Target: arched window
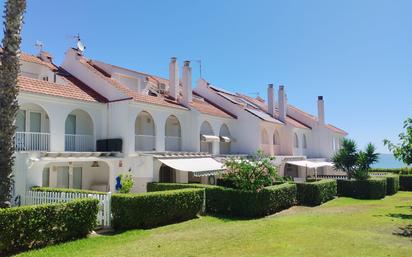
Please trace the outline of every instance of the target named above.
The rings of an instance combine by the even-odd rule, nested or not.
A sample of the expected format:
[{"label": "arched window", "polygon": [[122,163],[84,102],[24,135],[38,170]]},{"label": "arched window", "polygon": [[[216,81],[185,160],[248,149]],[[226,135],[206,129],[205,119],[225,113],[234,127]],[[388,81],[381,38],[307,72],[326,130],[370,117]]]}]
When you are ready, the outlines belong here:
[{"label": "arched window", "polygon": [[170,115],[166,121],[165,130],[165,150],[168,151],[181,151],[181,128],[180,123],[177,117],[173,115]]},{"label": "arched window", "polygon": [[263,144],[269,144],[269,139],[268,134],[266,130],[267,129],[262,129],[261,136],[262,145]]},{"label": "arched window", "polygon": [[155,125],[154,121],[152,117],[148,112],[144,111],[143,111],[141,112],[140,112],[136,119],[135,124],[135,149],[138,151],[154,151],[155,149]]},{"label": "arched window", "polygon": [[299,148],[299,141],[298,136],[295,132],[294,137],[294,146],[295,148]]},{"label": "arched window", "polygon": [[93,151],[95,143],[93,133],[94,135],[93,121],[90,115],[85,111],[80,109],[76,109],[71,112],[67,117],[65,123],[65,151],[74,151],[78,152],[87,151]]},{"label": "arched window", "polygon": [[305,134],[303,134],[302,139],[302,145],[304,149],[307,149],[307,139]]},{"label": "arched window", "polygon": [[213,138],[209,136],[214,136],[214,132],[212,128],[212,127],[208,121],[204,121],[201,126],[200,131],[200,135],[201,139],[200,144],[200,150],[201,152],[205,152],[212,153],[213,149],[213,144],[212,142],[218,137]]},{"label": "arched window", "polygon": [[219,136],[220,138],[220,142],[219,146],[220,150],[220,154],[228,154],[230,153],[231,143],[231,135],[228,126],[225,124],[223,124],[220,129]]}]

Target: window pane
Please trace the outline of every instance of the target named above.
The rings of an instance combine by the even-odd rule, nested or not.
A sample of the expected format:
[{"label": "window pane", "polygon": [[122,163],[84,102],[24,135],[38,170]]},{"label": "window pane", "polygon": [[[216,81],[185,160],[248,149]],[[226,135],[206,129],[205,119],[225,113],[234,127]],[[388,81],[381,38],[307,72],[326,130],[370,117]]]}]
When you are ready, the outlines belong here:
[{"label": "window pane", "polygon": [[69,167],[67,166],[63,167],[59,167],[57,171],[57,187],[60,188],[69,188]]},{"label": "window pane", "polygon": [[76,134],[76,116],[74,115],[68,115],[68,116],[65,123],[65,134],[72,134],[72,135]]},{"label": "window pane", "polygon": [[41,132],[41,113],[34,112],[30,112],[30,132]]},{"label": "window pane", "polygon": [[45,187],[49,187],[50,172],[50,168],[45,168],[43,169],[42,180],[42,186]]},{"label": "window pane", "polygon": [[25,132],[26,128],[26,111],[24,110],[19,110],[16,117],[16,131],[19,132]]}]

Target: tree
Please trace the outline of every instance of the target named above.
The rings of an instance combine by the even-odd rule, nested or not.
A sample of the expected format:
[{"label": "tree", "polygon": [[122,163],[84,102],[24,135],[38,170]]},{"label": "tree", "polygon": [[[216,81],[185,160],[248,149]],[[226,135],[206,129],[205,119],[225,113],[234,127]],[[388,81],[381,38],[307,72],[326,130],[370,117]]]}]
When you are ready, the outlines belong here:
[{"label": "tree", "polygon": [[346,172],[348,176],[348,179],[354,178],[357,180],[363,180],[369,178],[369,171],[372,164],[377,162],[379,157],[379,153],[376,153],[376,148],[373,144],[369,143],[364,151],[358,151],[356,144],[354,140],[344,138],[342,142],[342,147],[332,158],[332,162],[334,163],[335,169],[342,170]]},{"label": "tree", "polygon": [[406,131],[399,134],[399,138],[400,142],[399,144],[395,144],[390,141],[387,139],[384,140],[384,146],[385,144],[392,153],[393,153],[395,158],[401,161],[407,165],[411,165],[412,163],[412,120],[411,118],[407,118],[404,122],[404,126],[403,127]]},{"label": "tree", "polygon": [[355,141],[350,139],[343,138],[342,141],[342,146],[338,152],[332,157],[332,162],[334,163],[335,169],[341,170],[347,173],[348,176],[348,180],[352,178],[354,174],[358,157],[357,146]]},{"label": "tree", "polygon": [[12,182],[12,172],[14,164],[14,148],[13,139],[15,131],[14,121],[18,108],[17,96],[18,92],[17,82],[20,69],[19,59],[21,39],[21,31],[23,23],[23,17],[26,7],[26,0],[9,0],[5,2],[4,15],[4,36],[2,42],[2,52],[0,58],[1,63],[0,70],[0,207],[6,207],[10,206]]}]

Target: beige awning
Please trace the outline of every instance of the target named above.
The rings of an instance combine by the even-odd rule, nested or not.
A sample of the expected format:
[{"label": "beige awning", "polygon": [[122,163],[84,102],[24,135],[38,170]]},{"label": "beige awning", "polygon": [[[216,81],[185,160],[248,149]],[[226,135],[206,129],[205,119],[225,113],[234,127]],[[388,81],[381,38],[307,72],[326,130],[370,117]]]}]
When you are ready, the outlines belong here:
[{"label": "beige awning", "polygon": [[231,142],[231,138],[230,138],[226,136],[220,136],[220,142],[229,143]]},{"label": "beige awning", "polygon": [[287,161],[286,163],[294,165],[303,167],[312,168],[329,167],[334,166],[333,163],[329,162],[317,162],[305,160],[300,160],[302,161]]},{"label": "beige awning", "polygon": [[201,137],[201,141],[206,142],[213,142],[217,141],[216,142],[220,141],[220,138],[218,136],[210,135],[203,135],[202,133]]},{"label": "beige awning", "polygon": [[195,176],[207,176],[216,174],[224,169],[223,164],[209,157],[204,157],[202,158],[159,158],[158,160],[164,164],[176,170],[189,172],[193,172]]}]

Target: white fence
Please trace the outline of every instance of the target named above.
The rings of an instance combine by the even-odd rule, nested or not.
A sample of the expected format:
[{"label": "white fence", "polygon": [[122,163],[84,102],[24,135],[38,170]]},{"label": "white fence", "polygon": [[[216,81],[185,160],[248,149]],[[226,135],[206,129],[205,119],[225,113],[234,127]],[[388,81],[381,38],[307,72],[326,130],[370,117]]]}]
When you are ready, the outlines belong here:
[{"label": "white fence", "polygon": [[65,149],[66,151],[87,152],[94,151],[95,140],[93,135],[89,135],[69,134],[65,134]]},{"label": "white fence", "polygon": [[94,198],[99,200],[99,209],[97,217],[97,225],[104,227],[110,227],[111,211],[110,207],[111,201],[111,193],[103,194],[90,194],[82,193],[60,192],[53,192],[31,191],[27,191],[23,202],[25,206],[26,205],[34,205],[56,203],[73,201],[71,200],[82,198]]},{"label": "white fence", "polygon": [[32,132],[16,132],[15,135],[15,147],[16,151],[49,151],[50,143],[50,134],[48,133]]}]

